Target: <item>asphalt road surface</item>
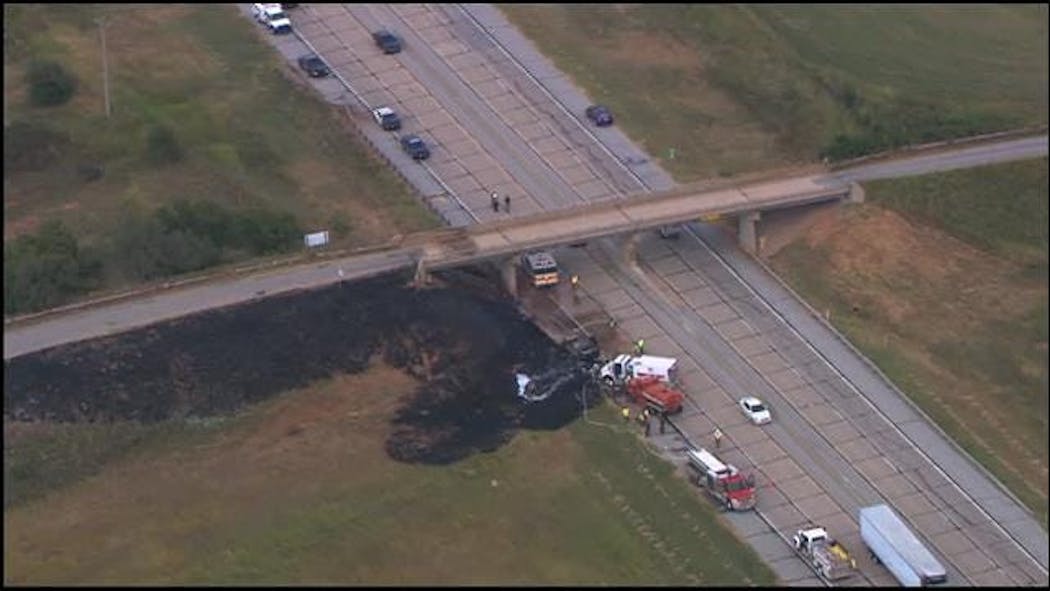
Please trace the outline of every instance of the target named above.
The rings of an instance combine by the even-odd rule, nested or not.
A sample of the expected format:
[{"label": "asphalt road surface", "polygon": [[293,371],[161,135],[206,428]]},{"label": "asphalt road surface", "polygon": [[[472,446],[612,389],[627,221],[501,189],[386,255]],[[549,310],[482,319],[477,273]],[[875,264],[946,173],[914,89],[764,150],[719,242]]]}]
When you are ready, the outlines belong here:
[{"label": "asphalt road surface", "polygon": [[[1046,585],[1047,538],[1037,522],[920,414],[902,396],[760,266],[709,227],[697,225],[678,241],[662,241],[650,233],[629,245],[607,239],[557,253],[566,271],[580,275],[584,296],[599,303],[631,338],[646,338],[650,352],[679,356],[690,405],[678,424],[693,444],[714,447],[710,434],[716,426],[726,434],[721,450],[732,463],[757,474],[760,487],[758,512],[726,517],[788,584],[815,584],[814,576],[793,556],[783,540],[808,521],[823,524],[856,555],[861,572],[845,584],[894,584],[887,570],[869,561],[857,529],[857,508],[885,501],[899,512],[948,568],[952,584]],[[303,5],[291,14],[297,30],[351,86],[350,102],[398,105],[408,132],[418,132],[433,145],[426,176],[442,186],[445,200],[482,221],[673,187],[672,180],[616,129],[589,129],[581,113],[588,100],[493,9],[484,5]],[[324,268],[302,267],[85,311],[5,329],[5,358],[59,343],[79,340],[284,290],[309,288],[339,280],[336,260]],[[1046,155],[1047,138],[1013,141],[873,164],[834,173],[837,178],[868,180]],[[772,402],[775,423],[762,429],[745,424],[734,400],[753,393]],[[395,56],[382,55],[372,42],[369,33],[383,25],[402,35],[406,50]],[[487,197],[492,190],[513,196],[512,213],[492,211]],[[351,272],[364,274],[399,261],[385,257],[357,262]],[[416,174],[420,166],[394,157],[391,162]],[[281,51],[296,52],[285,38]]]}]

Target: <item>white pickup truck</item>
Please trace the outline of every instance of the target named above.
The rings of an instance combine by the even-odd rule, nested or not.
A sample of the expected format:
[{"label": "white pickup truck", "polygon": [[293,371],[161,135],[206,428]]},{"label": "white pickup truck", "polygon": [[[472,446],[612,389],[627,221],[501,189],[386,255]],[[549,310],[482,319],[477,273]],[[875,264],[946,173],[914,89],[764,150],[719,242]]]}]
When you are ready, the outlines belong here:
[{"label": "white pickup truck", "polygon": [[280,3],[256,3],[252,5],[252,15],[257,21],[265,26],[274,34],[291,33],[291,22],[285,14]]}]

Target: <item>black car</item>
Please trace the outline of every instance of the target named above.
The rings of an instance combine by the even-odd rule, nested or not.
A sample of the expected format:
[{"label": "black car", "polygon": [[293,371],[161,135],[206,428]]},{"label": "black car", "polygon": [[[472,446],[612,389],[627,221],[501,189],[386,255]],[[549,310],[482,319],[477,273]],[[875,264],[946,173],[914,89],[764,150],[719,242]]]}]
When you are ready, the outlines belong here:
[{"label": "black car", "polygon": [[596,341],[592,336],[576,335],[566,341],[564,344],[569,353],[580,362],[590,364],[598,361],[600,355],[600,351]]},{"label": "black car", "polygon": [[425,142],[419,137],[415,135],[407,135],[402,137],[400,141],[403,150],[415,160],[425,160],[430,156],[430,152]]},{"label": "black car", "polygon": [[599,105],[592,105],[586,109],[585,113],[588,118],[598,126],[608,126],[613,124],[613,116],[607,107]]},{"label": "black car", "polygon": [[402,48],[400,40],[392,33],[386,30],[381,30],[373,33],[373,38],[376,44],[382,49],[385,54],[395,54],[400,52]]},{"label": "black car", "polygon": [[321,58],[313,54],[309,54],[298,58],[298,63],[301,69],[307,72],[310,77],[325,77],[330,74],[330,70]]}]

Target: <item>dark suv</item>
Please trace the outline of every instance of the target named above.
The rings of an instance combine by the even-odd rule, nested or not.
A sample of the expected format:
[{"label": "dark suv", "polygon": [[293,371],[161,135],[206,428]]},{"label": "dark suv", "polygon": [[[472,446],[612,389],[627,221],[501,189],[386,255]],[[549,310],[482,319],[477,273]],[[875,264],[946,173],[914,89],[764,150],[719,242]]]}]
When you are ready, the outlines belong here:
[{"label": "dark suv", "polygon": [[608,126],[613,124],[613,116],[607,107],[599,105],[588,106],[585,112],[586,116],[597,126]]},{"label": "dark suv", "polygon": [[418,135],[406,135],[401,138],[400,142],[403,150],[415,160],[425,160],[430,156],[430,152],[425,142]]},{"label": "dark suv", "polygon": [[373,33],[373,38],[377,46],[381,48],[385,54],[395,54],[400,52],[402,48],[400,40],[392,33],[384,29]]},{"label": "dark suv", "polygon": [[330,72],[329,68],[322,59],[315,55],[309,54],[299,58],[298,61],[300,68],[307,72],[309,76],[317,78],[329,76]]}]

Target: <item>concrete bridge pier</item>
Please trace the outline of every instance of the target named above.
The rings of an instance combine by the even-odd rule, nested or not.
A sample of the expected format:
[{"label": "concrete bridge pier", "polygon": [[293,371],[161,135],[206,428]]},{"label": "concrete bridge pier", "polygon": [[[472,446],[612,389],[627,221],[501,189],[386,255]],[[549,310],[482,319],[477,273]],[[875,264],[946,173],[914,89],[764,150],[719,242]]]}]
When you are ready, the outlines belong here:
[{"label": "concrete bridge pier", "polygon": [[505,259],[500,266],[505,288],[510,295],[516,298],[518,294],[517,285],[517,256],[510,256]]},{"label": "concrete bridge pier", "polygon": [[425,264],[424,259],[421,255],[417,262],[414,276],[412,282],[413,287],[418,289],[424,287],[429,284],[430,277]]},{"label": "concrete bridge pier", "polygon": [[865,190],[856,182],[851,182],[849,188],[846,200],[850,203],[860,203],[864,202],[865,196]]},{"label": "concrete bridge pier", "polygon": [[750,254],[755,255],[759,254],[759,249],[760,243],[757,224],[760,221],[761,213],[760,211],[740,213],[738,217],[738,236],[739,244],[742,249]]}]

